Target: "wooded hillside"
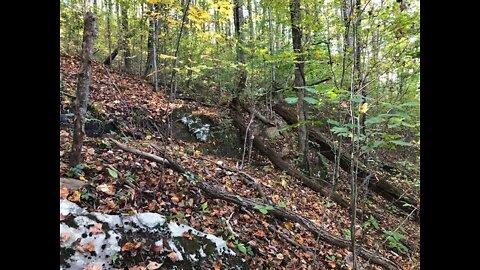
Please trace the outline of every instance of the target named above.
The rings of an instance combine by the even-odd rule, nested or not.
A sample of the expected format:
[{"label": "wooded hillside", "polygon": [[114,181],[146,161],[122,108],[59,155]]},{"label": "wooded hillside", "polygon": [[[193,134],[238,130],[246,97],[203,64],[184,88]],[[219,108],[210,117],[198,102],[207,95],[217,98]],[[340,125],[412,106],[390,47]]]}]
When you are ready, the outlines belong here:
[{"label": "wooded hillside", "polygon": [[[149,212],[162,214],[170,221],[222,238],[253,269],[419,269],[420,154],[419,98],[420,94],[419,0],[233,0],[229,1],[201,0],[61,0],[60,5],[60,148],[60,196],[88,210],[107,214],[130,215]],[[127,236],[128,241],[106,265],[96,265],[81,243],[75,255],[61,262],[62,269],[159,269],[182,268],[181,253],[156,248],[140,236]],[[232,260],[219,257],[192,267],[202,269],[236,269]],[[92,263],[76,266],[72,261],[88,255]],[[61,234],[61,246],[68,239]]]}]

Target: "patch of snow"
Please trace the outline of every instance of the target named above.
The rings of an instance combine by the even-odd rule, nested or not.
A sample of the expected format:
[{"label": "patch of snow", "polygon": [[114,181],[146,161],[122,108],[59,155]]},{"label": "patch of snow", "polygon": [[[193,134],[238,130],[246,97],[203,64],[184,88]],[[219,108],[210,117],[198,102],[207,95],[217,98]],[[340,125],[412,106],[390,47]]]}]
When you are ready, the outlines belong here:
[{"label": "patch of snow", "polygon": [[60,202],[60,214],[63,214],[61,215],[66,216],[70,214],[76,215],[87,214],[88,212],[84,209],[80,207],[74,203],[64,199],[61,199]]},{"label": "patch of snow", "polygon": [[179,260],[179,261],[183,260],[183,258],[182,254],[178,249],[173,241],[173,240],[170,239],[167,241],[171,249],[175,252],[177,256],[177,260]]}]

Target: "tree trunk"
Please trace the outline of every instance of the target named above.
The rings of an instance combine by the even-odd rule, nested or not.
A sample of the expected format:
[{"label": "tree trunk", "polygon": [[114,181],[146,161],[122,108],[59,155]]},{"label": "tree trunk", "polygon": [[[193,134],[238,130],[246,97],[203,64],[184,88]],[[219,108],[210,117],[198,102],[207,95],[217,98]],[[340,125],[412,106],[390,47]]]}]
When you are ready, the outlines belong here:
[{"label": "tree trunk", "polygon": [[132,69],[131,60],[131,56],[129,44],[130,36],[128,22],[128,8],[127,4],[123,1],[121,3],[121,22],[122,30],[120,46],[123,53],[124,63],[124,68],[126,72],[130,72]]},{"label": "tree trunk", "polygon": [[[158,33],[158,24],[157,19],[153,18],[149,18],[149,27],[147,43],[147,55],[144,73],[143,76],[145,78],[149,75],[154,71],[154,59],[156,60],[154,56],[154,44],[156,44],[156,42],[154,42],[154,37],[156,37]],[[156,9],[155,4],[153,8],[152,6],[152,11]]]},{"label": "tree trunk", "polygon": [[298,130],[298,150],[303,156],[303,165],[308,168],[307,132],[305,108],[304,100],[305,94],[305,89],[304,60],[302,44],[301,13],[300,6],[301,4],[301,0],[291,0],[290,5],[290,9],[292,29],[292,33],[293,49],[296,55],[295,60],[295,66],[294,73],[295,77],[294,82],[294,88],[296,89],[298,98],[297,105],[297,116],[300,123]]},{"label": "tree trunk", "polygon": [[235,88],[234,99],[233,97],[234,102],[238,101],[240,95],[246,87],[247,74],[245,68],[246,58],[245,53],[243,48],[245,43],[244,42],[244,36],[241,27],[243,23],[243,9],[242,5],[241,0],[234,0],[234,20],[235,36],[237,43],[236,51],[237,57],[237,61],[239,65],[239,71]]},{"label": "tree trunk", "polygon": [[78,82],[76,92],[76,104],[74,125],[72,150],[70,156],[70,166],[74,167],[82,162],[81,151],[83,143],[85,118],[87,110],[89,92],[90,82],[91,64],[92,60],[94,39],[96,35],[96,26],[95,15],[91,12],[86,12],[84,19],[84,28],[82,48],[82,60],[80,70],[78,74]]},{"label": "tree trunk", "polygon": [[105,66],[110,67],[113,61],[114,60],[118,53],[118,48],[117,48],[108,56],[107,56],[103,63]]}]

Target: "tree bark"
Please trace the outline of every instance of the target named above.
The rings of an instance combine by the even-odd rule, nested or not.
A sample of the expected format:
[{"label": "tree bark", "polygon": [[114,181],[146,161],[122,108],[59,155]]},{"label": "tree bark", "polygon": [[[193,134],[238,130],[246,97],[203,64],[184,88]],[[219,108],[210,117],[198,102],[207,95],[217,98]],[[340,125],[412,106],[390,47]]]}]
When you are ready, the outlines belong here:
[{"label": "tree bark", "polygon": [[81,152],[85,130],[84,132],[85,116],[87,111],[89,92],[91,69],[91,64],[92,60],[94,39],[96,35],[96,21],[94,13],[90,12],[87,12],[84,17],[84,28],[82,48],[82,60],[80,70],[78,74],[78,82],[76,92],[76,104],[74,125],[72,150],[70,156],[70,166],[74,167],[82,162]]},{"label": "tree bark", "polygon": [[304,58],[302,44],[302,35],[301,22],[302,22],[300,6],[301,4],[301,0],[291,0],[290,5],[290,10],[292,30],[292,35],[293,49],[296,55],[295,60],[294,77],[295,75],[294,84],[294,88],[296,89],[298,98],[297,105],[297,116],[300,123],[298,130],[298,150],[303,156],[303,165],[308,168],[307,135],[306,116],[305,112],[306,110],[304,102],[305,92]]},{"label": "tree bark", "polygon": [[108,56],[107,56],[103,63],[105,66],[110,67],[111,65],[111,64],[117,55],[118,53],[118,48],[117,48]]},{"label": "tree bark", "polygon": [[[147,55],[143,77],[145,78],[154,71],[154,60],[156,61],[155,57],[154,56],[154,46],[156,43],[153,38],[158,36],[158,20],[154,18],[150,18],[149,21],[149,27],[147,43]],[[158,11],[157,5],[152,6],[152,11]]]},{"label": "tree bark", "polygon": [[124,68],[126,72],[130,72],[132,69],[131,56],[129,44],[130,44],[130,36],[128,22],[128,7],[127,5],[124,1],[120,1],[121,5],[120,4],[121,10],[121,22],[122,30],[120,46],[123,53],[124,63]]},{"label": "tree bark", "polygon": [[237,102],[241,93],[243,92],[246,87],[247,74],[245,69],[246,57],[245,53],[243,48],[245,44],[244,41],[244,35],[241,27],[243,23],[243,9],[242,5],[241,0],[235,0],[234,3],[235,4],[234,9],[234,22],[235,36],[237,43],[236,49],[237,61],[239,65],[239,71],[235,87],[235,91],[233,99],[235,103]]}]

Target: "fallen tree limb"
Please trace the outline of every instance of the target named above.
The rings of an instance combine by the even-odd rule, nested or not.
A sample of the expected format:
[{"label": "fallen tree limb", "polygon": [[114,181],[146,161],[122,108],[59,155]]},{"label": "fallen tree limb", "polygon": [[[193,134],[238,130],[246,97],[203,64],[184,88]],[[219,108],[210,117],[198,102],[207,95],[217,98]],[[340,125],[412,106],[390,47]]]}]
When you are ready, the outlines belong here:
[{"label": "fallen tree limb", "polygon": [[[224,200],[253,210],[259,205],[267,207],[267,204],[259,202],[231,193],[222,191],[203,181],[202,179],[186,169],[180,164],[170,159],[162,158],[155,155],[138,150],[127,146],[113,139],[111,139],[117,146],[123,150],[134,154],[149,160],[158,162],[162,161],[166,165],[178,172],[183,174],[187,173],[197,180],[197,185],[205,194],[211,198]],[[350,247],[350,242],[327,232],[310,220],[291,211],[276,206],[270,205],[273,209],[269,211],[269,214],[279,218],[287,219],[300,224],[313,233],[321,240],[341,248],[346,248]],[[374,253],[360,246],[358,246],[359,255],[368,260],[389,270],[397,270],[401,269],[397,264],[390,260]]]},{"label": "fallen tree limb", "polygon": [[[406,194],[400,189],[385,180],[373,177],[369,184],[370,189],[394,204],[397,207],[408,213],[412,211],[417,203],[417,200]],[[308,125],[308,133],[309,139],[319,144],[320,146],[320,153],[332,162],[335,162],[335,152],[332,142],[318,131],[312,127]],[[298,122],[295,114],[284,104],[277,104],[273,106],[273,110],[283,118],[290,125],[295,124]],[[350,158],[343,153],[340,158],[340,166],[345,172],[350,173],[351,169],[351,163]],[[363,178],[367,177],[368,173],[366,166],[360,162],[357,163],[359,164],[358,171],[358,177]]]},{"label": "fallen tree limb", "polygon": [[203,157],[199,157],[200,159],[208,161],[215,164],[220,168],[221,168],[225,170],[239,174],[243,176],[244,182],[248,185],[253,185],[257,190],[257,191],[261,197],[263,199],[268,203],[272,203],[272,202],[266,195],[262,187],[259,183],[258,181],[248,174],[246,172],[235,169],[222,164],[220,164],[212,160]]},{"label": "fallen tree limb", "polygon": [[[318,192],[322,195],[327,197],[331,195],[328,189],[331,185],[329,183],[323,180],[319,179],[313,179],[308,177],[299,171],[295,169],[287,162],[282,159],[273,149],[273,147],[266,142],[262,140],[260,136],[256,135],[253,139],[253,144],[255,148],[259,150],[261,154],[269,158],[270,160],[275,166],[284,171],[289,175],[299,180],[306,186],[313,190]],[[233,121],[234,125],[238,127],[240,131],[240,133],[244,134],[246,129],[245,125],[239,111],[236,110],[237,114],[233,113],[231,114]],[[332,194],[331,199],[333,200],[343,207],[348,208],[349,204],[347,201],[337,194]]]},{"label": "fallen tree limb", "polygon": [[[280,155],[275,152],[273,147],[259,136],[257,135],[253,140],[253,144],[256,149],[260,151],[260,153],[268,158],[276,166],[291,176],[301,181],[306,186],[326,197],[330,196],[331,199],[344,208],[350,208],[350,203],[345,200],[344,198],[337,194],[331,194],[330,190],[331,186],[328,182],[322,180],[318,180],[307,177],[306,175],[292,167],[289,163],[283,160]],[[237,114],[232,114],[233,122],[240,130],[243,135],[246,128],[240,113],[237,109]],[[357,215],[370,215],[374,217],[378,220],[382,218],[381,214],[364,209],[357,209]],[[402,243],[406,245],[411,250],[418,249],[418,245],[406,240],[402,239]]]},{"label": "fallen tree limb", "polygon": [[[274,208],[267,213],[276,217],[289,220],[300,224],[313,233],[321,240],[341,248],[349,248],[351,245],[350,241],[341,238],[331,234],[321,228],[316,224],[310,220],[291,211],[275,206],[271,206]],[[198,185],[209,197],[224,200],[253,210],[256,206],[260,205],[266,207],[267,205],[229,192],[225,192],[215,188],[212,186],[204,182],[199,182]],[[356,246],[361,257],[385,268],[395,270],[402,269],[396,263],[390,260],[372,252],[360,246]]]}]

